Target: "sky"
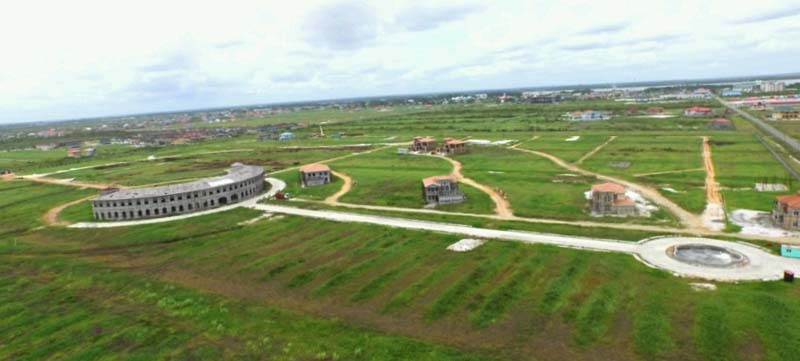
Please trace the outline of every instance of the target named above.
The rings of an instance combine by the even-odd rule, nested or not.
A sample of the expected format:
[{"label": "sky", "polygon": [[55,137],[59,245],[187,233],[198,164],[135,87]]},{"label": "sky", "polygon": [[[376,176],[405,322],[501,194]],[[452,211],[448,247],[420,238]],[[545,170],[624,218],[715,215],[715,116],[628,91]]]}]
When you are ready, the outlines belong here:
[{"label": "sky", "polygon": [[787,73],[800,71],[800,1],[675,0],[659,1],[538,1],[534,0],[464,1],[370,1],[348,0],[250,1],[246,0],[206,1],[158,0],[48,1],[26,0],[4,5],[0,18],[0,123],[77,118],[246,104],[481,89]]}]

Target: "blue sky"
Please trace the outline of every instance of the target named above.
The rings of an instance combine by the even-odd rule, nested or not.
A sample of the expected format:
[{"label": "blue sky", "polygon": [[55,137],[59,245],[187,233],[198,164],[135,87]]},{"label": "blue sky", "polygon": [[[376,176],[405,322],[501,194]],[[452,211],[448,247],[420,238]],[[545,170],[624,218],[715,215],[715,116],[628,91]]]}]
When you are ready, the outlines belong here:
[{"label": "blue sky", "polygon": [[5,47],[0,60],[0,123],[84,117],[242,104],[437,91],[781,73],[800,71],[800,1],[490,1],[239,1],[209,2],[187,1],[32,1],[7,6],[0,16],[0,42]]}]

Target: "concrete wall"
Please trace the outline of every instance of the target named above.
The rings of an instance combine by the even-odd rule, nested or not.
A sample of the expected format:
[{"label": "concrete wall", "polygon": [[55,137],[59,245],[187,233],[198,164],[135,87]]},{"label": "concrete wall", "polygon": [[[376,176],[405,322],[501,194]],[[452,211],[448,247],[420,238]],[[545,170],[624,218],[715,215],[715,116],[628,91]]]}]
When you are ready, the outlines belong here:
[{"label": "concrete wall", "polygon": [[255,196],[262,192],[264,188],[263,173],[254,177],[222,186],[195,191],[178,193],[155,197],[148,197],[114,200],[96,200],[92,202],[94,217],[99,220],[123,220],[169,216],[194,212],[217,207],[227,204],[235,203]]}]

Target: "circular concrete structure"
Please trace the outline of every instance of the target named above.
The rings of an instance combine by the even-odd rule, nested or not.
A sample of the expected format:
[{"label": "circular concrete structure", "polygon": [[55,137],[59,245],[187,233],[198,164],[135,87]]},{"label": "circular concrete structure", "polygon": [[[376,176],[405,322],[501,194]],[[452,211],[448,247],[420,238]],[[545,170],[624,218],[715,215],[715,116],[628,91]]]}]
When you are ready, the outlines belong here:
[{"label": "circular concrete structure", "polygon": [[769,253],[763,249],[749,244],[694,237],[665,237],[641,241],[637,256],[645,263],[653,267],[666,270],[678,276],[723,281],[775,280],[782,278],[784,270],[800,271],[800,262]]},{"label": "circular concrete structure", "polygon": [[264,188],[264,169],[260,167],[234,163],[224,176],[208,178],[192,182],[153,187],[124,189],[112,192],[107,192],[92,200],[92,206],[95,219],[116,221],[171,216],[202,211],[235,203],[254,197],[262,192]]},{"label": "circular concrete structure", "polygon": [[706,267],[712,267],[725,268],[745,266],[748,262],[748,258],[741,253],[732,249],[699,243],[694,244],[683,244],[671,247],[667,249],[667,254],[671,257],[679,261],[692,265]]}]

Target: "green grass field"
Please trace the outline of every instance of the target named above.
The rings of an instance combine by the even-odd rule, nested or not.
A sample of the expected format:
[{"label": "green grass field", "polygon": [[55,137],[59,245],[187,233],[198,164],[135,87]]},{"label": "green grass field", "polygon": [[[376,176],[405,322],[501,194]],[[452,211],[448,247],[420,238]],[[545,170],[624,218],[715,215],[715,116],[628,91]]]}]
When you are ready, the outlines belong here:
[{"label": "green grass field", "polygon": [[[45,225],[42,216],[53,207],[95,194],[96,190],[19,181],[0,182],[0,354],[1,360],[220,360],[795,360],[800,344],[800,288],[784,282],[717,283],[717,291],[694,291],[691,281],[648,267],[630,256],[493,240],[465,254],[445,250],[461,238],[455,235],[277,215],[244,225],[262,213],[244,208],[179,221],[122,228],[78,229]],[[288,121],[306,121],[313,125],[297,131],[298,140],[258,142],[255,135],[158,148],[100,146],[97,157],[73,159],[60,150],[0,152],[0,168],[11,168],[19,174],[41,173],[113,162],[132,162],[121,166],[69,171],[54,177],[131,185],[179,181],[220,174],[234,161],[260,165],[272,172],[409,140],[415,135],[520,141],[522,148],[544,151],[573,163],[614,135],[619,137],[580,165],[585,169],[649,185],[691,212],[700,213],[705,205],[701,136],[711,137],[714,163],[727,208],[769,209],[776,193],[752,191],[753,183],[762,178],[784,180],[794,193],[798,187],[753,135],[754,127],[735,116],[735,131],[711,131],[706,119],[678,116],[687,105],[719,105],[707,102],[636,105],[600,100],[546,104],[401,106],[391,109],[302,111],[225,124],[249,127]],[[543,157],[504,148],[472,146],[467,154],[456,155],[465,176],[506,193],[516,215],[560,220],[680,226],[666,211],[656,212],[652,218],[597,218],[589,216],[584,194],[597,179],[572,174]],[[434,157],[395,154],[400,145],[327,163],[356,182],[340,202],[419,209],[423,207],[421,179],[452,172],[451,163]],[[356,209],[346,211],[503,229],[563,234],[634,242],[661,234],[652,231],[491,219],[494,205],[486,194],[462,184],[468,202],[436,209],[473,215],[434,214]],[[296,169],[274,174],[288,183],[287,191],[296,197],[319,202],[340,189],[343,182],[338,178],[326,186],[301,188]],[[560,119],[564,112],[589,109],[612,110],[619,116],[609,121],[571,122]],[[90,203],[83,202],[64,209],[59,219],[70,222],[91,221]],[[662,105],[674,118],[652,119],[622,115],[628,109]],[[346,138],[309,138],[322,122],[326,133],[347,132]],[[299,207],[343,210],[317,202],[272,202]],[[776,253],[778,244],[754,241]]]},{"label": "green grass field", "polygon": [[[112,354],[121,359],[175,358],[179,359],[250,358],[266,354],[282,359],[421,359],[425,360],[538,358],[560,360],[620,359],[788,359],[800,341],[790,325],[800,319],[800,292],[792,285],[781,283],[722,284],[717,292],[694,292],[685,280],[649,268],[627,255],[589,252],[506,242],[491,242],[469,253],[453,253],[443,249],[458,236],[288,217],[263,220],[247,227],[235,224],[255,216],[258,212],[239,210],[184,221],[122,229],[79,230],[50,228],[3,237],[0,243],[3,328],[2,358],[83,358]],[[33,185],[46,193],[59,187]]]}]

